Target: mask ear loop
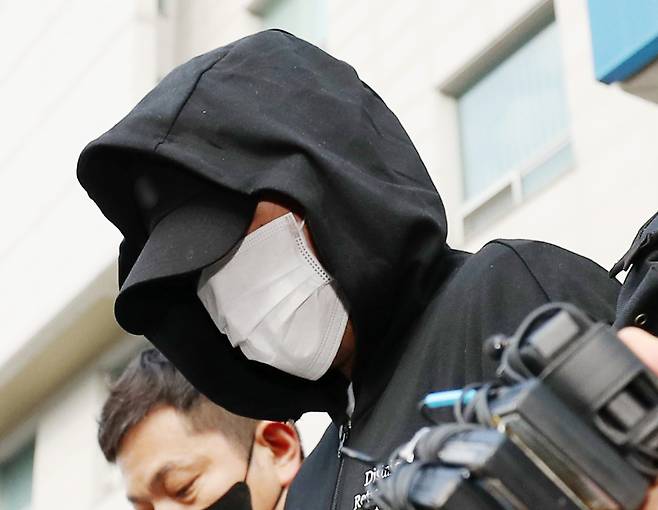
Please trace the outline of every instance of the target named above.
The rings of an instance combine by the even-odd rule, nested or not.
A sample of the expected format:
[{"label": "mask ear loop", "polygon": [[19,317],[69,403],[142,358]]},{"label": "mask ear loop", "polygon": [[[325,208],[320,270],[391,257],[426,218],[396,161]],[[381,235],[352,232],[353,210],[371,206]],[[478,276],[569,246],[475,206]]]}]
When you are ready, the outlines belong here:
[{"label": "mask ear loop", "polygon": [[303,232],[305,224],[305,218],[306,217],[302,218],[301,223],[298,224],[295,218],[295,223],[297,224],[298,232],[301,234],[299,235],[303,235]]},{"label": "mask ear loop", "polygon": [[247,459],[247,464],[245,474],[243,479],[243,483],[247,484],[247,479],[252,459],[255,442],[255,437],[252,437],[251,443]]},{"label": "mask ear loop", "polygon": [[305,223],[306,219],[302,217],[301,223],[297,223],[297,219],[292,212],[293,216],[297,229],[299,237],[302,239],[304,247],[311,252],[308,240],[305,235],[304,230]]},{"label": "mask ear loop", "polygon": [[272,510],[276,510],[277,506],[279,503],[283,494],[284,490],[283,486],[282,488],[281,486],[279,494],[272,508]]}]

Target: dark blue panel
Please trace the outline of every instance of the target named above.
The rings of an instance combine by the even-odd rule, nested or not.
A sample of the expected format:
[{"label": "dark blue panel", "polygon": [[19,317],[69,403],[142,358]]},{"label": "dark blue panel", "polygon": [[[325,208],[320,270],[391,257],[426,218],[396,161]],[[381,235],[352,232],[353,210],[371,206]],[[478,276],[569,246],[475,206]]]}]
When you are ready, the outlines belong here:
[{"label": "dark blue panel", "polygon": [[658,56],[658,0],[588,0],[596,78],[605,83],[610,83],[624,80],[641,70]]}]

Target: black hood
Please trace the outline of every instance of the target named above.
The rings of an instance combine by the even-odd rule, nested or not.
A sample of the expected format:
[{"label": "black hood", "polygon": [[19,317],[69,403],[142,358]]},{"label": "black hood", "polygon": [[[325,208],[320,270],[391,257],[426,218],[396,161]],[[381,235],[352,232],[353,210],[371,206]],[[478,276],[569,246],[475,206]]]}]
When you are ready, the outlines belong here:
[{"label": "black hood", "polygon": [[[376,93],[361,81],[352,67],[286,32],[271,30],[249,36],[195,58],[173,70],[122,121],[83,150],[78,163],[78,178],[92,199],[125,236],[120,257],[120,285],[125,281],[147,238],[133,196],[135,176],[146,167],[155,175],[173,170],[257,201],[259,196],[275,194],[288,197],[302,207],[321,262],[337,282],[347,301],[357,340],[357,353],[354,380],[358,400],[359,388],[367,386],[375,393],[405,343],[405,333],[439,285],[441,258],[447,253],[445,212],[439,196],[418,153],[401,124]],[[142,299],[160,302],[159,314],[145,322],[140,331],[171,360],[195,386],[217,403],[237,413],[260,418],[286,419],[314,409],[335,413],[344,408],[345,380],[331,372],[317,382],[308,382],[246,359],[219,334],[196,296],[194,278],[168,278],[144,292]]]}]

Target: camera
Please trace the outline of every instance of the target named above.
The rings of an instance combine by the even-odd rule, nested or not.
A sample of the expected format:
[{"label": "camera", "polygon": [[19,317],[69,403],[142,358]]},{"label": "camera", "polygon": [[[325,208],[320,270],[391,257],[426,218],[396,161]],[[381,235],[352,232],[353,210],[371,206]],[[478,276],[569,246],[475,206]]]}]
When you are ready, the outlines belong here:
[{"label": "camera", "polygon": [[577,308],[564,302],[542,306],[530,314],[511,337],[498,335],[485,342],[485,349],[500,361],[495,381],[458,390],[429,394],[420,404],[425,413],[436,407],[453,406],[456,422],[422,429],[407,443],[396,450],[388,461],[391,476],[377,481],[369,508],[383,510],[426,510],[459,508],[508,509],[562,508],[566,509],[633,510],[641,506],[647,490],[658,473],[658,378],[619,340],[611,327],[593,321]]},{"label": "camera", "polygon": [[548,508],[575,510],[579,508],[563,495],[561,489],[534,464],[508,436],[495,430],[477,426],[460,426],[444,425],[422,429],[412,446],[414,458],[412,462],[394,462],[390,477],[377,482],[377,489],[371,496],[370,508],[391,509],[418,509],[427,510],[439,508],[448,510],[470,508],[493,510],[512,508]]}]

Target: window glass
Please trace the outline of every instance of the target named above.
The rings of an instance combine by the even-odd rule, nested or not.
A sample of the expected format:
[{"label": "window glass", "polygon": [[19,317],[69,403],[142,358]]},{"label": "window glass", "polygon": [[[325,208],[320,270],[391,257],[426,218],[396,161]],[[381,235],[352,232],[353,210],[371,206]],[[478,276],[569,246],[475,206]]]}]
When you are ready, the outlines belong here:
[{"label": "window glass", "polygon": [[34,447],[34,441],[28,444],[4,462],[0,464],[0,510],[29,510],[31,505],[33,469]]},{"label": "window glass", "polygon": [[[554,21],[481,79],[458,98],[458,105],[463,172],[464,196],[466,200],[477,196],[512,174],[517,174],[529,191],[534,191],[542,182],[546,182],[571,164],[572,153],[568,145],[568,114],[562,74],[562,65],[557,25]],[[546,168],[547,175],[542,175],[541,168]],[[543,164],[550,159],[555,159],[551,164]]]},{"label": "window glass", "polygon": [[270,0],[266,5],[262,14],[264,28],[280,28],[289,32],[318,46],[324,45],[326,32],[326,0]]}]

